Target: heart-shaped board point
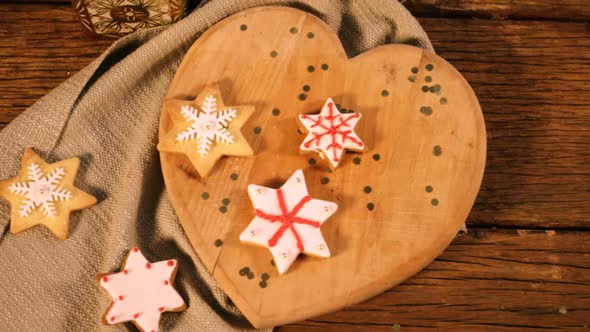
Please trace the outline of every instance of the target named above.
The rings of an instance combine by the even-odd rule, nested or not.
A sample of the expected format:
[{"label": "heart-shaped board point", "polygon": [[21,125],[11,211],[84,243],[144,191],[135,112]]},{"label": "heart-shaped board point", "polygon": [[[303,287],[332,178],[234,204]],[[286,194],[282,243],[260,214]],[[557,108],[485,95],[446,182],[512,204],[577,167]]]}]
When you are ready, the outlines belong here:
[{"label": "heart-shaped board point", "polygon": [[[265,327],[289,323],[337,310],[377,295],[415,274],[437,257],[452,240],[465,221],[474,202],[483,176],[486,152],[485,124],[479,104],[470,86],[451,65],[431,52],[411,46],[397,45],[381,46],[349,59],[335,33],[317,17],[299,10],[281,7],[260,7],[235,14],[213,26],[198,39],[186,55],[170,85],[166,100],[193,101],[208,85],[217,84],[226,105],[252,105],[255,110],[240,130],[254,152],[253,156],[223,157],[215,164],[206,178],[200,176],[184,153],[161,152],[162,170],[171,201],[189,240],[203,262],[232,300],[254,326]],[[278,189],[298,168],[303,170],[310,195],[319,199],[337,203],[338,209],[322,226],[322,233],[331,253],[330,258],[299,257],[284,275],[278,274],[268,250],[240,243],[240,236],[255,215],[247,190],[250,184]],[[328,98],[332,98],[341,112],[357,112],[363,114],[355,130],[366,146],[363,152],[346,152],[335,171],[314,152],[302,153],[300,146],[306,134],[298,129],[298,115],[317,114]],[[172,122],[172,109],[163,107],[160,126],[160,140],[176,128]]]}]

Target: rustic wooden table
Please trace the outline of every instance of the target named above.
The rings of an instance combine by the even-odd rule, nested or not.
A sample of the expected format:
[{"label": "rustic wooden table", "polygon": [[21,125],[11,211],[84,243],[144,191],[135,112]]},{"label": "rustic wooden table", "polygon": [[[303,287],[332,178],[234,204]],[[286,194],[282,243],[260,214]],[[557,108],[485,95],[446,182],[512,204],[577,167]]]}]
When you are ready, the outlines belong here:
[{"label": "rustic wooden table", "polygon": [[[517,2],[510,0],[409,0],[405,3],[427,31],[438,53],[458,68],[471,83],[482,104],[488,131],[488,162],[482,189],[468,221],[469,233],[456,239],[441,257],[420,273],[399,286],[368,301],[335,313],[280,328],[280,332],[303,331],[467,331],[590,330],[590,87],[590,28],[586,21],[590,19],[590,9],[586,0],[533,0]],[[0,1],[0,129],[34,102],[91,61],[111,44],[112,40],[90,38],[83,30],[66,0],[14,0],[7,2]]]}]

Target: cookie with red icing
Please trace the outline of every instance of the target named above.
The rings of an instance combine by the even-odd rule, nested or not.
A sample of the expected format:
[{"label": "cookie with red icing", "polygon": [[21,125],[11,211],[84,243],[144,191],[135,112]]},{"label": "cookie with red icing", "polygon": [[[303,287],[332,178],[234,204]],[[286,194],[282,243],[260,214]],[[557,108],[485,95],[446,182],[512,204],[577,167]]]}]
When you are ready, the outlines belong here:
[{"label": "cookie with red icing", "polygon": [[248,193],[255,209],[255,216],[249,225],[240,236],[240,241],[269,248],[274,259],[278,271],[281,275],[286,272],[300,253],[323,258],[330,257],[330,251],[320,231],[320,226],[332,215],[336,212],[338,207],[336,203],[313,198],[309,195],[302,170],[297,170],[280,189],[276,189],[255,185],[248,185]]},{"label": "cookie with red icing", "polygon": [[343,114],[338,109],[331,98],[328,98],[319,114],[303,114],[299,115],[299,119],[303,127],[308,133],[299,148],[304,151],[317,151],[323,159],[327,159],[331,168],[334,169],[340,164],[344,150],[361,151],[365,150],[365,145],[355,132],[355,127],[360,119],[362,114],[354,112]]},{"label": "cookie with red icing", "polygon": [[175,312],[185,310],[186,306],[184,301],[173,286],[174,281],[179,264],[174,259],[152,263],[145,258],[138,248],[133,248],[125,261],[121,272],[110,274],[98,275],[100,286],[112,296],[112,303],[105,313],[103,319],[104,323],[112,325],[132,321],[141,331],[150,332],[159,332],[160,317],[163,312]]}]

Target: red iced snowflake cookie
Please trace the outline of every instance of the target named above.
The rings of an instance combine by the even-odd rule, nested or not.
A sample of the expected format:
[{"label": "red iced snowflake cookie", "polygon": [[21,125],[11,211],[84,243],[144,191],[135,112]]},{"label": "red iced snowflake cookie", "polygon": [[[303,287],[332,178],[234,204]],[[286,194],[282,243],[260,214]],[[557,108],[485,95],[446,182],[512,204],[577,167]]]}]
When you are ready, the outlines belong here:
[{"label": "red iced snowflake cookie", "polygon": [[330,257],[330,252],[320,230],[320,225],[337,211],[337,204],[335,203],[312,198],[308,193],[302,170],[297,170],[280,189],[275,189],[254,185],[248,185],[248,193],[256,212],[254,219],[240,236],[240,241],[266,247],[270,249],[279,273],[284,274],[297,257],[301,253],[319,257]]},{"label": "red iced snowflake cookie", "polygon": [[299,115],[300,122],[304,126],[308,133],[300,147],[303,151],[318,151],[323,158],[327,158],[332,169],[334,169],[339,165],[344,150],[363,151],[365,146],[354,130],[357,123],[361,119],[361,114],[356,112],[352,113],[343,114],[339,111],[331,98],[328,98],[319,114],[303,114]]},{"label": "red iced snowflake cookie", "polygon": [[109,325],[132,321],[141,331],[152,332],[158,331],[161,314],[167,311],[181,311],[187,308],[182,298],[173,287],[174,280],[178,267],[177,260],[169,260],[152,263],[147,260],[137,248],[132,248],[125,262],[122,271],[118,273],[101,275],[98,277],[101,286],[111,295],[113,302],[106,312],[103,320]]}]

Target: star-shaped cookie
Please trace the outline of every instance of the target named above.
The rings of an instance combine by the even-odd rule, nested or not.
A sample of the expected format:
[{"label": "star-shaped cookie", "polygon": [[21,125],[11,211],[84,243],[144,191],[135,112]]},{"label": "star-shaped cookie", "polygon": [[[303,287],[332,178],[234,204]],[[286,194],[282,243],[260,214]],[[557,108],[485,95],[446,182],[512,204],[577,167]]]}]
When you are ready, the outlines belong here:
[{"label": "star-shaped cookie", "polygon": [[361,119],[361,114],[356,112],[344,114],[341,114],[331,98],[328,98],[319,114],[303,114],[299,115],[299,120],[308,133],[300,147],[302,151],[315,151],[319,152],[321,157],[329,160],[330,167],[334,169],[339,165],[344,150],[362,151],[366,147],[354,131],[357,123]]},{"label": "star-shaped cookie", "polygon": [[11,214],[10,231],[15,234],[37,225],[45,225],[60,239],[65,240],[68,236],[70,213],[74,211],[90,207],[96,204],[96,198],[78,189],[74,185],[80,162],[78,158],[73,158],[57,162],[49,165],[30,148],[27,148],[24,153],[20,172],[16,177],[0,181],[0,195],[9,201],[11,205]]},{"label": "star-shaped cookie", "polygon": [[107,291],[112,297],[112,303],[103,316],[103,322],[111,325],[131,321],[142,331],[155,332],[159,330],[160,317],[163,312],[177,312],[186,309],[184,301],[173,286],[174,280],[179,266],[175,259],[151,263],[145,258],[138,248],[133,248],[124,263],[123,271],[116,273],[99,275],[98,279],[101,287]]},{"label": "star-shaped cookie", "polygon": [[254,111],[254,106],[225,106],[219,89],[217,85],[210,85],[205,88],[196,99],[190,101],[174,99],[165,100],[163,107],[171,119],[171,126],[161,137],[158,147],[159,151],[185,154],[201,177],[206,177],[219,159],[223,156],[248,156],[253,154],[253,150],[245,139],[241,132],[241,128]]},{"label": "star-shaped cookie", "polygon": [[312,198],[308,193],[302,170],[297,170],[280,189],[275,189],[254,185],[248,185],[248,193],[255,209],[255,217],[240,236],[240,241],[270,248],[279,274],[285,273],[301,252],[312,256],[323,257],[330,257],[330,252],[320,230],[320,226],[337,210],[337,204],[335,203]]}]

